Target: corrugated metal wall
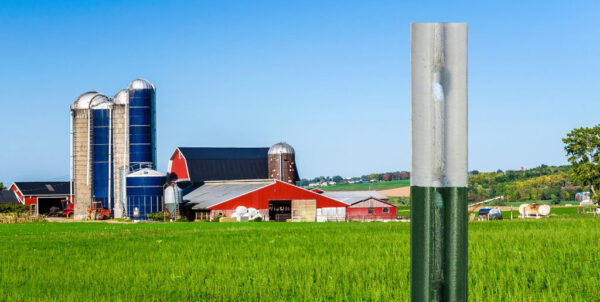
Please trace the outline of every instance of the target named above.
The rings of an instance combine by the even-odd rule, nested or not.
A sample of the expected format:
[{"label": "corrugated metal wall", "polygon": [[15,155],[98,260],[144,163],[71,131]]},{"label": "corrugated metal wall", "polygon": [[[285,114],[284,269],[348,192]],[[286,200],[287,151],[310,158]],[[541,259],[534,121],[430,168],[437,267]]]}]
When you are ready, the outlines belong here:
[{"label": "corrugated metal wall", "polygon": [[[147,214],[163,211],[163,186],[165,182],[165,177],[153,177],[141,176],[143,177],[127,176],[127,213],[130,218],[137,219],[147,219]],[[136,213],[138,217],[134,217]]]},{"label": "corrugated metal wall", "polygon": [[155,93],[153,89],[143,89],[139,90],[129,90],[129,112],[130,130],[129,135],[130,153],[129,157],[130,165],[133,170],[143,167],[156,168],[155,129]]},{"label": "corrugated metal wall", "polygon": [[111,209],[112,200],[114,195],[114,190],[109,184],[109,176],[113,169],[111,158],[109,158],[109,153],[112,146],[110,128],[111,123],[110,118],[110,109],[96,109],[92,111],[92,162],[92,194],[94,201],[101,201],[104,208]]}]

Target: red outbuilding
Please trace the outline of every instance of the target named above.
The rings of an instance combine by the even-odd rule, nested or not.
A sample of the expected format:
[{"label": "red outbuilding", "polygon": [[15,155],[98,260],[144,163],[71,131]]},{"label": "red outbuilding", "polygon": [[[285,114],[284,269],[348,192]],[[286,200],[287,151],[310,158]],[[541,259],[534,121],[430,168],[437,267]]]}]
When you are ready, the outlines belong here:
[{"label": "red outbuilding", "polygon": [[338,200],[348,205],[346,212],[346,217],[347,221],[378,221],[397,220],[397,213],[396,206],[390,203],[388,197],[376,191],[343,191],[325,192],[321,191],[323,195],[333,199]]},{"label": "red outbuilding", "polygon": [[357,202],[351,205],[349,205],[346,211],[348,221],[372,221],[395,220],[397,219],[397,211],[395,206],[387,202],[373,198],[369,198],[362,201]]},{"label": "red outbuilding", "polygon": [[70,193],[70,182],[16,182],[11,185],[10,190],[15,192],[20,202],[25,205],[34,206],[33,210],[39,214],[46,214],[50,212],[52,208],[57,208],[62,211],[66,205],[64,201],[69,199]]}]

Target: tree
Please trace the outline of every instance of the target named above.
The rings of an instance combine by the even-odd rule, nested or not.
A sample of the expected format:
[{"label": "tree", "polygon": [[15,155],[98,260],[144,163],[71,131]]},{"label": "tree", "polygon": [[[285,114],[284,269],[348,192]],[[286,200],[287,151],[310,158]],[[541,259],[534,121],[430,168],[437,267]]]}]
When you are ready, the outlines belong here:
[{"label": "tree", "polygon": [[302,187],[308,186],[310,182],[308,179],[301,179],[296,182],[296,185]]},{"label": "tree", "polygon": [[337,183],[341,183],[343,180],[344,179],[340,176],[336,176],[338,175],[334,176],[333,176],[332,180]]},{"label": "tree", "polygon": [[599,202],[598,190],[600,187],[600,124],[591,128],[583,127],[574,129],[562,140],[565,144],[564,148],[568,157],[568,161],[572,164],[571,176],[574,182],[582,186],[589,186],[592,193],[592,201]]},{"label": "tree", "polygon": [[572,200],[571,199],[569,192],[567,190],[563,190],[562,192],[561,190],[560,197],[561,195],[561,200],[566,201]]},{"label": "tree", "polygon": [[388,173],[385,173],[383,177],[383,181],[391,181],[392,179],[392,174]]},{"label": "tree", "polygon": [[0,182],[0,190],[6,190],[8,189],[4,186],[2,182]]}]

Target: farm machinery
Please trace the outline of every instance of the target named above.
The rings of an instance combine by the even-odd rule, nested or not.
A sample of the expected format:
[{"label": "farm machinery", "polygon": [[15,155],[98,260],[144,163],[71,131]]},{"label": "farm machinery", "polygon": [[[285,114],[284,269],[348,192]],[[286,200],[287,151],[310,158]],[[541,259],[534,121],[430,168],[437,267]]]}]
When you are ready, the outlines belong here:
[{"label": "farm machinery", "polygon": [[103,208],[102,203],[99,201],[94,201],[96,202],[92,202],[92,206],[91,207],[87,209],[87,219],[90,220],[102,220],[109,219],[110,217],[110,210],[108,209]]},{"label": "farm machinery", "polygon": [[[504,200],[504,196],[497,196],[492,198],[475,203],[472,204],[468,206],[468,212],[469,220],[474,220],[476,219],[476,215],[474,212],[483,204],[491,202],[497,200]],[[488,215],[489,215],[489,211],[488,211],[483,214]],[[501,216],[501,211],[500,213],[500,218]]]},{"label": "farm machinery", "polygon": [[58,207],[52,207],[49,209],[49,213],[46,215],[49,217],[63,217],[72,218],[74,214],[74,204],[68,199],[63,199],[65,200],[61,200],[62,206],[62,210]]}]

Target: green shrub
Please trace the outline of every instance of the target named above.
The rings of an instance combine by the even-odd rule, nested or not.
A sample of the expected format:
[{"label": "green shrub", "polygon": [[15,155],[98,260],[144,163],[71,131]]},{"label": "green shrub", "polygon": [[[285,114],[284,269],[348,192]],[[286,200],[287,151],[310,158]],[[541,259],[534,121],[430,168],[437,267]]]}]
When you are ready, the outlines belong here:
[{"label": "green shrub", "polygon": [[262,217],[257,217],[251,221],[255,222],[262,222],[263,221]]},{"label": "green shrub", "polygon": [[390,203],[397,205],[410,205],[410,197],[390,197],[389,199]]},{"label": "green shrub", "polygon": [[0,213],[27,213],[29,210],[29,206],[18,203],[0,203]]},{"label": "green shrub", "polygon": [[219,214],[217,214],[215,215],[213,220],[210,221],[214,222],[220,222],[220,218],[224,216],[225,215]]},{"label": "green shrub", "polygon": [[149,220],[158,221],[168,221],[171,219],[171,215],[167,212],[159,212],[155,213],[151,213],[147,214],[146,215]]},{"label": "green shrub", "polygon": [[176,221],[177,222],[188,222],[188,221],[187,217],[183,216],[179,217]]}]

